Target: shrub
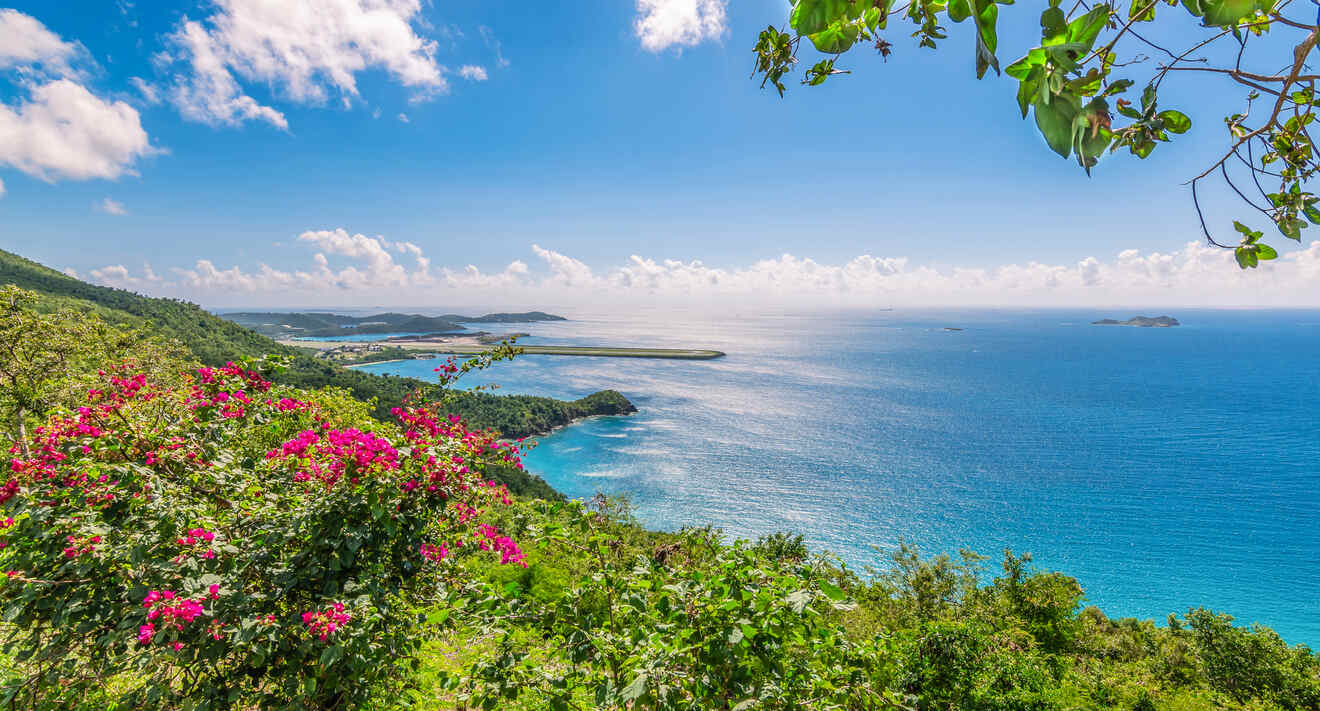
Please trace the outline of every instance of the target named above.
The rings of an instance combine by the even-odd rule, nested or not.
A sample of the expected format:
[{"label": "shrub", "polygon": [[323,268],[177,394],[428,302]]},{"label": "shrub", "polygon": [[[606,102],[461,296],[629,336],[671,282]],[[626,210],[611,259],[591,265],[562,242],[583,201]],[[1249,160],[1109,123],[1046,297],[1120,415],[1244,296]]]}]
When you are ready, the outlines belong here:
[{"label": "shrub", "polygon": [[396,678],[421,636],[416,605],[438,597],[446,583],[457,583],[455,556],[486,556],[507,564],[522,564],[520,547],[484,519],[491,506],[510,501],[503,487],[489,485],[482,474],[489,465],[517,460],[517,451],[418,404],[396,409],[402,428],[371,421],[364,406],[334,391],[309,397],[269,383],[263,364],[232,365],[198,369],[178,388],[161,386],[127,365],[101,373],[84,406],[55,416],[33,434],[30,458],[12,448],[12,477],[0,490],[3,619],[11,625],[5,648],[29,674],[8,684],[6,702],[20,694],[30,708],[86,696],[113,677],[130,680],[119,699],[132,708],[350,708]]}]

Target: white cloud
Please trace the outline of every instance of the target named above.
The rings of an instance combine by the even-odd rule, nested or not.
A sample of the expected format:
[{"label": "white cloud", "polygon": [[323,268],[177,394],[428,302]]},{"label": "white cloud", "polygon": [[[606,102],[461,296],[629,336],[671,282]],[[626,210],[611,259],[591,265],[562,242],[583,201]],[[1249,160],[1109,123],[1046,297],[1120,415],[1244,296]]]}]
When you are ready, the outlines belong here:
[{"label": "white cloud", "polygon": [[[518,259],[490,273],[472,265],[436,268],[421,245],[338,230],[305,231],[297,241],[315,250],[307,267],[285,271],[260,263],[254,271],[235,266],[221,270],[210,259],[199,259],[191,269],[175,269],[176,281],[151,281],[154,290],[209,302],[243,303],[234,293],[252,293],[247,305],[273,301],[346,305],[465,302],[486,307],[555,304],[605,309],[645,305],[684,305],[757,307],[1022,306],[1320,306],[1320,241],[1285,254],[1257,270],[1240,271],[1228,251],[1193,243],[1168,253],[1127,250],[1107,259],[1088,257],[1069,264],[1024,263],[987,267],[936,267],[914,264],[907,258],[863,255],[834,264],[788,254],[734,266],[711,266],[697,260],[664,260],[634,255],[616,266],[594,267],[568,255],[533,244],[534,267]],[[140,277],[109,268],[92,272],[103,283],[146,285],[150,270]]]},{"label": "white cloud", "polygon": [[51,182],[61,179],[81,180],[95,178],[113,179],[125,174],[134,174],[133,165],[137,160],[157,153],[141,124],[138,112],[123,101],[107,102],[94,95],[81,85],[69,79],[60,79],[31,88],[31,97],[15,106],[0,105],[0,165],[7,164],[27,174]]},{"label": "white cloud", "polygon": [[159,104],[161,100],[158,89],[156,87],[140,77],[131,77],[129,81],[139,92],[142,96],[144,101],[149,105],[154,105]]},{"label": "white cloud", "polygon": [[422,37],[417,30],[424,26],[419,0],[216,0],[217,12],[201,21],[184,20],[172,36],[175,59],[186,63],[186,70],[174,76],[172,98],[187,118],[214,124],[234,125],[247,120],[263,120],[285,129],[288,121],[278,110],[258,103],[239,86],[238,79],[265,84],[295,103],[323,105],[333,94],[345,99],[358,96],[357,76],[364,71],[376,68],[411,90],[416,100],[448,92],[445,67],[435,62],[436,41]]},{"label": "white cloud", "polygon": [[585,263],[557,252],[543,248],[536,244],[532,244],[532,249],[536,256],[543,260],[551,271],[551,278],[563,285],[569,287],[581,287],[593,285],[597,282],[597,278]]},{"label": "white cloud", "polygon": [[75,43],[66,42],[34,18],[12,9],[0,9],[0,69],[18,68],[26,73],[38,64],[49,73],[59,76],[70,75],[74,73],[70,63],[84,51]]},{"label": "white cloud", "polygon": [[14,69],[20,78],[18,84],[28,95],[12,104],[0,103],[0,166],[6,165],[48,182],[66,179],[114,178],[131,173],[137,160],[157,153],[141,124],[138,112],[123,101],[106,101],[96,96],[81,84],[82,75],[73,65],[74,60],[85,60],[86,51],[77,43],[66,42],[34,18],[14,10],[0,8],[0,70]]},{"label": "white cloud", "polygon": [[485,45],[495,53],[496,59],[496,67],[503,68],[510,66],[510,61],[502,54],[502,43],[496,38],[492,29],[485,26],[479,26],[479,31]]},{"label": "white cloud", "polygon": [[3,197],[6,193],[5,187],[3,182],[4,181],[0,180],[0,197]]},{"label": "white cloud", "polygon": [[726,33],[726,0],[636,0],[637,17],[634,23],[634,30],[644,49],[658,53],[670,47],[694,46],[708,40],[718,40]]},{"label": "white cloud", "polygon": [[459,70],[460,76],[471,81],[485,81],[489,78],[485,67],[475,65],[464,65]]},{"label": "white cloud", "polygon": [[97,209],[109,215],[122,216],[127,215],[128,211],[123,204],[108,197],[96,205]]},{"label": "white cloud", "polygon": [[[89,273],[92,280],[103,285],[130,290],[140,290],[161,284],[163,280],[154,272],[149,263],[144,263],[142,276],[135,276],[124,265],[110,265],[97,269],[92,269]],[[71,268],[64,271],[71,277],[78,278],[77,272]]]},{"label": "white cloud", "polygon": [[404,113],[399,113],[397,117],[398,120],[403,123],[410,123],[409,117]]},{"label": "white cloud", "polygon": [[187,57],[190,64],[191,74],[176,76],[169,93],[170,98],[185,118],[213,125],[237,125],[248,120],[262,120],[282,129],[288,129],[287,121],[282,113],[270,107],[262,105],[243,92],[205,30],[197,22],[186,22],[173,37],[181,53]]}]

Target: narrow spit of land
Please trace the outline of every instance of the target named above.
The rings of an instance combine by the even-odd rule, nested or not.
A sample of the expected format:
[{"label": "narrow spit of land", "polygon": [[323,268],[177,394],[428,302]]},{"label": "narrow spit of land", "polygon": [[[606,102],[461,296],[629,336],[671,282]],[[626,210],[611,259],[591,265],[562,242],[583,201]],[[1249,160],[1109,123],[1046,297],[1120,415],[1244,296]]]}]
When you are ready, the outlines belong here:
[{"label": "narrow spit of land", "polygon": [[[525,355],[539,355],[615,357],[700,360],[715,359],[725,355],[722,351],[703,349],[686,349],[590,346],[519,345]],[[383,347],[400,348],[421,353],[472,355],[488,351],[492,346],[466,337],[420,340],[395,340],[347,343],[343,341],[315,341],[311,340],[283,341],[289,345],[326,351],[342,348],[347,345],[359,348],[375,345]]]}]

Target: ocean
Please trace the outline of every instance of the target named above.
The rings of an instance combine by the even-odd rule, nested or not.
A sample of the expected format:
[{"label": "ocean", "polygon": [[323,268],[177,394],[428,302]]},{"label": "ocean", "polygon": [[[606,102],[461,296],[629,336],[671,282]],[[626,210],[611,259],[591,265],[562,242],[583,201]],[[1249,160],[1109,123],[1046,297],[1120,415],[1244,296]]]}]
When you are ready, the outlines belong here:
[{"label": "ocean", "polygon": [[[893,312],[679,317],[655,314],[478,328],[530,332],[523,343],[712,348],[729,354],[711,362],[527,355],[466,379],[468,384],[499,383],[501,392],[575,398],[609,387],[623,392],[641,410],[633,416],[590,419],[544,437],[526,459],[527,467],[569,497],[586,498],[598,492],[629,495],[645,525],[665,529],[711,524],[744,539],[784,530],[802,533],[813,549],[833,551],[855,569],[881,565],[902,540],[929,554],[970,549],[990,556],[995,566],[1006,548],[1033,554],[1037,569],[1062,571],[1080,580],[1088,600],[1110,615],[1156,619],[1200,605],[1273,627],[1289,642],[1320,646],[1320,370],[1320,311],[1173,311],[1183,326],[1163,329],[1089,325],[1094,319],[1166,312],[1119,310]],[[436,360],[367,365],[371,372],[430,378]]]}]

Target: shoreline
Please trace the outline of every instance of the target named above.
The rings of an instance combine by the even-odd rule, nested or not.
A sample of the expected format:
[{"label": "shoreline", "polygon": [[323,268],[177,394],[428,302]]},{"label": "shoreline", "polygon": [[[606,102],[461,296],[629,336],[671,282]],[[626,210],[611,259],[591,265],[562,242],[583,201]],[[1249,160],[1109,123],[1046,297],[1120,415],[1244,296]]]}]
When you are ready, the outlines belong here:
[{"label": "shoreline", "polygon": [[345,364],[340,364],[346,368],[354,368],[372,365],[388,363],[403,362],[414,360],[419,360],[416,358],[397,358],[391,359],[365,362]]},{"label": "shoreline", "polygon": [[[614,357],[689,360],[709,360],[725,357],[725,352],[709,349],[697,349],[591,346],[547,345],[514,345],[525,355],[545,355],[591,357]],[[481,343],[476,336],[437,339],[360,341],[347,342],[343,341],[284,340],[279,342],[285,345],[325,351],[349,345],[365,346],[376,345],[387,348],[398,348],[425,353],[448,355],[476,355],[487,352],[496,344]],[[350,367],[369,364],[361,363],[345,366]],[[372,361],[377,363],[390,361]]]}]

